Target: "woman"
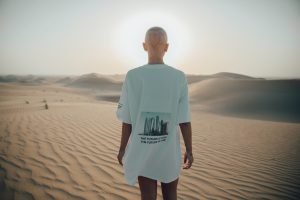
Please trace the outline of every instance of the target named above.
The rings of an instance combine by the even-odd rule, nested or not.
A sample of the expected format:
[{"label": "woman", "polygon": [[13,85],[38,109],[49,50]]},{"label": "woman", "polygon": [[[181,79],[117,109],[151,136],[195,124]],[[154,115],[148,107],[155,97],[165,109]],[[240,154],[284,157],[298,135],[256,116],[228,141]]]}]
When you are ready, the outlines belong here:
[{"label": "woman", "polygon": [[116,113],[117,117],[122,122],[122,134],[119,152],[117,157],[119,162],[123,167],[124,160],[124,167],[125,177],[128,184],[134,185],[138,179],[142,200],[155,200],[157,196],[157,181],[160,181],[164,200],[177,200],[177,188],[181,166],[181,159],[180,138],[178,125],[180,126],[186,149],[184,156],[184,164],[183,169],[189,169],[192,165],[193,161],[192,146],[192,137],[188,91],[188,85],[185,74],[181,71],[165,64],[163,60],[164,55],[168,48],[167,35],[164,29],[160,27],[152,27],[146,32],[145,41],[143,44],[144,49],[148,54],[148,64],[129,70],[126,75]]}]

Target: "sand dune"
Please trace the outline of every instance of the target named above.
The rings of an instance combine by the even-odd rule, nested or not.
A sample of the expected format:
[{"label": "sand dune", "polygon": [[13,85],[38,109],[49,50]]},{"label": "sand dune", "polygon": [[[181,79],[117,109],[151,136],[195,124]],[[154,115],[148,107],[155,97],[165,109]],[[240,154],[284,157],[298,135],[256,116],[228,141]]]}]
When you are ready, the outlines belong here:
[{"label": "sand dune", "polygon": [[50,75],[32,75],[28,74],[30,75],[0,75],[0,83],[13,83],[21,85],[34,85],[38,86],[41,85],[45,85],[55,83],[60,83],[60,80],[67,79],[72,79],[77,76],[70,76],[66,77],[65,75],[56,75],[58,76]]},{"label": "sand dune", "polygon": [[17,75],[8,75],[6,76],[0,76],[0,82],[13,82],[25,84],[40,84],[47,80],[46,79],[45,77],[40,77],[32,75],[19,76]]},{"label": "sand dune", "polygon": [[225,79],[251,79],[251,80],[255,79],[259,79],[263,80],[263,78],[258,78],[252,77],[245,75],[235,73],[225,72],[220,72],[215,74],[209,75],[202,75],[186,74],[189,85],[190,84],[198,82],[205,80],[218,78]]},{"label": "sand dune", "polygon": [[225,79],[215,78],[195,83],[190,85],[190,97],[192,102],[199,105],[206,110],[220,114],[242,117],[247,117],[251,118],[281,121],[300,122],[300,108],[299,104],[300,100],[300,80],[280,80],[240,79]]},{"label": "sand dune", "polygon": [[65,86],[72,87],[84,88],[88,89],[99,90],[103,92],[114,91],[118,91],[120,90],[122,86],[122,82],[121,81],[117,81],[111,78],[106,76],[100,75],[94,73],[92,74],[83,75],[81,76],[76,78],[70,82],[65,85]]},{"label": "sand dune", "polygon": [[[96,99],[94,94],[75,88],[70,88],[54,84],[34,86],[0,82],[0,199],[95,199],[120,200],[124,199],[136,200],[140,199],[138,184],[133,187],[126,185],[122,168],[118,163],[116,158],[121,134],[121,124],[115,117],[116,102],[104,101],[102,96]],[[297,90],[286,82],[263,82],[259,80],[247,82],[243,79],[225,79],[216,78],[190,84],[193,139],[193,149],[195,157],[195,162],[190,170],[182,170],[178,187],[178,200],[221,199],[297,199],[300,195],[300,145],[300,123],[278,122],[245,119],[219,115],[206,109],[211,108],[221,101],[229,106],[231,101],[241,102],[252,98],[244,94],[244,90],[250,91],[262,99],[265,92],[270,96],[272,91],[277,94],[287,90],[292,93]],[[158,199],[163,199],[158,185]],[[50,109],[44,109],[45,99]],[[114,97],[113,91],[106,97]],[[183,140],[181,136],[181,146],[184,151]],[[233,94],[232,89],[238,91]]]},{"label": "sand dune", "polygon": [[122,74],[108,75],[93,73],[88,73],[90,74],[78,75],[80,76],[70,75],[34,75],[12,75],[14,74],[8,75],[0,75],[0,83],[17,83],[30,85],[30,84],[34,85],[47,84],[53,84],[57,83],[57,84],[69,86],[74,87],[87,88],[91,87],[95,89],[97,89],[97,87],[104,87],[102,86],[107,85],[113,88],[114,89],[113,85],[117,85],[116,89],[120,89],[120,85],[123,81],[126,75]]},{"label": "sand dune", "polygon": [[73,80],[71,77],[67,76],[68,77],[64,77],[56,81],[55,82],[59,84],[70,84]]},{"label": "sand dune", "polygon": [[234,73],[228,72],[221,72],[217,73],[209,76],[212,78],[216,78],[231,79],[263,79],[261,78],[257,78],[241,74]]}]

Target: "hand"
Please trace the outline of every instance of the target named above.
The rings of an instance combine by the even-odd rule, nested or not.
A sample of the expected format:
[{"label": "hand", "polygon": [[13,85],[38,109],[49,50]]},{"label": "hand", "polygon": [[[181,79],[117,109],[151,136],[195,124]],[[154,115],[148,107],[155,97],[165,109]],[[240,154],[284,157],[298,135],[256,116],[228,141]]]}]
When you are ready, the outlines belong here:
[{"label": "hand", "polygon": [[120,150],[117,157],[118,159],[119,164],[123,166],[122,159],[124,155],[125,151],[123,150],[124,151]]},{"label": "hand", "polygon": [[193,155],[191,152],[187,153],[189,152],[185,152],[184,157],[184,165],[183,169],[189,169],[191,167],[194,160]]}]

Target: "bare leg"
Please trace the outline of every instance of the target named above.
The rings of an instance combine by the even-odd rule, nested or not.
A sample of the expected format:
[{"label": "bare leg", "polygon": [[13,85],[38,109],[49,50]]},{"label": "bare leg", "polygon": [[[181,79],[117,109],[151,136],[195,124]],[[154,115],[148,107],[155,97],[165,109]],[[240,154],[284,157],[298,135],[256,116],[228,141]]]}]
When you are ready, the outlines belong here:
[{"label": "bare leg", "polygon": [[179,180],[177,177],[177,179],[169,183],[162,183],[161,181],[161,186],[163,197],[164,200],[177,200],[177,190],[178,180]]},{"label": "bare leg", "polygon": [[138,180],[141,193],[141,200],[156,200],[157,196],[157,180],[156,180],[141,176],[138,176]]}]

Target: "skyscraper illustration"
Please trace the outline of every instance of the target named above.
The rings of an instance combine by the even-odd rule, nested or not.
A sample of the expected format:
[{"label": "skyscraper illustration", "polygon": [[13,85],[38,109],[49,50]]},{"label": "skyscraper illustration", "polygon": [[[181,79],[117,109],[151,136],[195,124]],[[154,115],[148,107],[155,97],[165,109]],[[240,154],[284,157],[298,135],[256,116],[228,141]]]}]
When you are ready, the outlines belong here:
[{"label": "skyscraper illustration", "polygon": [[156,117],[146,117],[144,121],[144,129],[143,133],[138,134],[140,135],[157,136],[164,135],[168,135],[168,122],[159,119],[159,115],[154,116]]}]

